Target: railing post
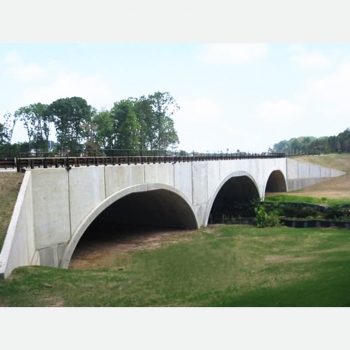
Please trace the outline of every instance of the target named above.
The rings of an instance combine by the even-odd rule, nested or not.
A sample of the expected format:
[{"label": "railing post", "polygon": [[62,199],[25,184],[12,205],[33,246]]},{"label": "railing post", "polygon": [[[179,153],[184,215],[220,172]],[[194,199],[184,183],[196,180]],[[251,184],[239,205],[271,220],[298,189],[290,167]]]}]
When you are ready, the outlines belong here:
[{"label": "railing post", "polygon": [[20,165],[21,167],[21,160],[20,155],[18,152],[16,160],[17,170],[18,173],[21,172]]}]

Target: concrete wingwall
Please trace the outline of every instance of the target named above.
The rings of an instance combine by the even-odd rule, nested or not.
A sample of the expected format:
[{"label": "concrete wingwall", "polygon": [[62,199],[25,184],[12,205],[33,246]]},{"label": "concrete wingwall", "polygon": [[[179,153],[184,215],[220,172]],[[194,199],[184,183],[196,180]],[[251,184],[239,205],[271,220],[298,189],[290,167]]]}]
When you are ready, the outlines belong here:
[{"label": "concrete wingwall", "polygon": [[297,161],[293,159],[287,158],[287,187],[288,191],[293,191],[308,187],[333,177],[337,177],[345,175],[345,172],[333,169],[320,166],[314,165],[310,163]]},{"label": "concrete wingwall", "polygon": [[266,159],[251,159],[152,164],[94,166],[73,168],[68,171],[64,168],[34,169],[26,172],[0,257],[0,276],[6,278],[15,267],[36,264],[57,267],[68,267],[75,248],[85,231],[98,216],[113,204],[127,196],[139,193],[152,194],[145,197],[159,201],[172,202],[173,208],[178,207],[177,215],[184,215],[193,229],[207,225],[212,206],[221,188],[231,179],[236,177],[247,181],[238,183],[244,184],[249,183],[251,187],[256,188],[255,194],[263,199],[269,178],[276,178],[271,174],[278,173],[278,177],[289,186],[283,186],[291,190],[310,182],[321,181],[326,177],[339,176],[341,172],[314,166],[310,167],[285,158],[268,158]]},{"label": "concrete wingwall", "polygon": [[6,236],[0,256],[0,278],[6,278],[9,276],[13,269],[19,266],[34,265],[39,265],[40,261],[39,256],[36,250],[33,219],[33,206],[32,199],[33,197],[31,183],[31,173],[27,172],[24,177],[21,186]]}]

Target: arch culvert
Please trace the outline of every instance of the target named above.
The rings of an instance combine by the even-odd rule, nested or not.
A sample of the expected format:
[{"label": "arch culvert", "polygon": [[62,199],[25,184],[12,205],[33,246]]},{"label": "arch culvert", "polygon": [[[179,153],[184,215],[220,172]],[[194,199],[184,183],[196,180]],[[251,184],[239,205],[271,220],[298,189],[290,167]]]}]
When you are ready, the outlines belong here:
[{"label": "arch culvert", "polygon": [[278,170],[276,170],[271,173],[267,182],[265,192],[267,193],[286,192],[287,190],[286,181],[284,176],[282,172]]},{"label": "arch culvert", "polygon": [[78,243],[74,251],[70,265],[71,268],[79,268],[82,266],[86,268],[95,268],[91,264],[81,262],[88,259],[91,263],[96,257],[96,265],[101,266],[101,261],[107,259],[110,254],[117,254],[120,247],[129,245],[137,249],[137,243],[141,244],[150,237],[171,231],[179,230],[194,229],[198,228],[195,216],[189,205],[178,194],[162,189],[151,191],[132,193],[123,197],[112,204],[96,217],[84,233]]},{"label": "arch culvert", "polygon": [[254,216],[254,212],[252,204],[252,200],[259,199],[259,193],[253,181],[247,176],[239,176],[235,177],[232,177],[223,185],[218,193],[214,202],[210,213],[209,222],[214,223],[221,223],[225,221],[225,217],[233,218],[242,217],[250,217]]}]

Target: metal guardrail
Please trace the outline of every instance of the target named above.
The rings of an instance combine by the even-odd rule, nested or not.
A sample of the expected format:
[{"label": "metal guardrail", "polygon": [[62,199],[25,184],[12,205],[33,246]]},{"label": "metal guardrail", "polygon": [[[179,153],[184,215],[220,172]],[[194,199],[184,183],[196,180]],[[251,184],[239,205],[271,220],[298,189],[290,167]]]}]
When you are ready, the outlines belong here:
[{"label": "metal guardrail", "polygon": [[18,157],[14,159],[17,172],[22,172],[26,169],[43,168],[56,168],[63,167],[69,170],[73,167],[87,166],[112,165],[148,164],[165,163],[189,162],[198,161],[230,160],[253,159],[285,158],[287,156],[283,153],[257,154],[246,154],[242,155],[222,153],[218,154],[206,154],[193,152],[193,154],[184,156],[177,155],[153,156],[93,156],[71,157],[48,157],[44,156],[38,157]]},{"label": "metal guardrail", "polygon": [[16,168],[17,166],[16,158],[12,158],[14,157],[10,158],[0,158],[0,168],[5,169],[11,168],[12,169]]}]

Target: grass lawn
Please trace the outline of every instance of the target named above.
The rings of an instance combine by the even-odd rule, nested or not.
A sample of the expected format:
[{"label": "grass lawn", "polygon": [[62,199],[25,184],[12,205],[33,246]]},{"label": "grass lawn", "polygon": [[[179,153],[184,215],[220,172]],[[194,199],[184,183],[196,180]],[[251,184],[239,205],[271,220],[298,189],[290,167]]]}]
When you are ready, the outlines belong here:
[{"label": "grass lawn", "polygon": [[182,235],[175,241],[164,241],[159,248],[128,252],[117,255],[112,266],[108,269],[90,270],[67,270],[43,267],[29,267],[16,269],[8,280],[0,280],[0,306],[199,306],[203,307],[224,306],[298,306],[303,307],[324,306],[350,306],[350,231],[333,229],[296,229],[281,227],[264,229],[243,225],[223,225],[204,228],[189,234]]}]

